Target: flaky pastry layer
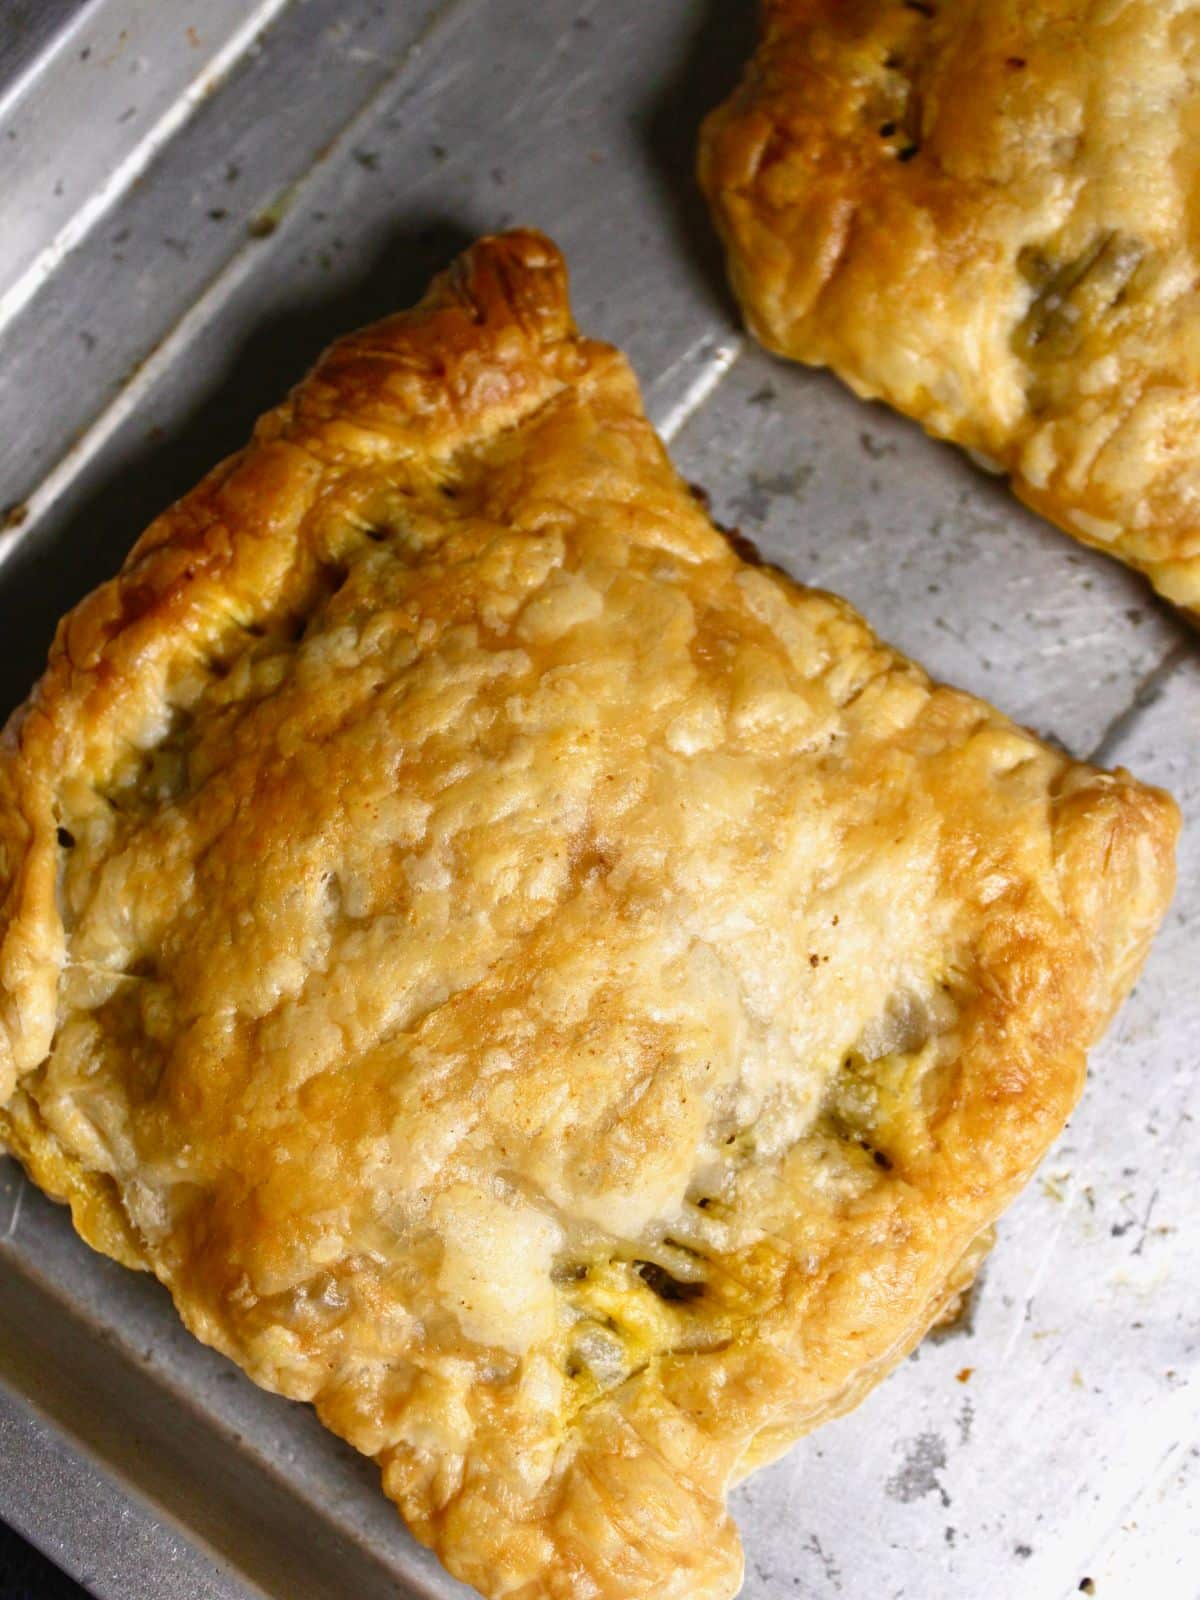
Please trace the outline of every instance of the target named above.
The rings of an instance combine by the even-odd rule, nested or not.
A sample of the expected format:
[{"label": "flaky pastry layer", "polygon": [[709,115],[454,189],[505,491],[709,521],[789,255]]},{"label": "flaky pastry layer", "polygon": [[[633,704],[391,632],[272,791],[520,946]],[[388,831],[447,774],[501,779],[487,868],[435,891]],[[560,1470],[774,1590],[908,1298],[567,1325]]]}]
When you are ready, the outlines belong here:
[{"label": "flaky pastry layer", "polygon": [[728,251],[732,280],[753,331],[774,352],[835,370],[859,395],[881,399],[1002,468],[1024,500],[1077,537],[1142,570],[1169,600],[1200,614],[1200,321],[1195,302],[1200,165],[1193,134],[1200,114],[1200,7],[1192,0],[938,0],[765,0],[761,44],[736,94],[708,119],[701,141],[700,176]]},{"label": "flaky pastry layer", "polygon": [[328,1426],[379,1461],[386,1491],[450,1569],[496,1600],[728,1600],[740,1584],[741,1549],[723,1502],[728,1484],[867,1392],[970,1281],[987,1229],[1059,1131],[1081,1085],[1085,1052],[1133,979],[1170,891],[1176,811],[1162,793],[1070,761],[972,697],[933,685],[840,602],[740,559],[669,464],[622,356],[574,331],[561,256],[544,237],[520,232],[480,242],[416,308],[341,342],[232,459],[148,529],[120,573],[62,621],[44,679],[5,733],[0,768],[0,1130],[42,1187],[67,1200],[86,1239],[165,1282],[188,1326],[270,1389],[314,1403]]}]

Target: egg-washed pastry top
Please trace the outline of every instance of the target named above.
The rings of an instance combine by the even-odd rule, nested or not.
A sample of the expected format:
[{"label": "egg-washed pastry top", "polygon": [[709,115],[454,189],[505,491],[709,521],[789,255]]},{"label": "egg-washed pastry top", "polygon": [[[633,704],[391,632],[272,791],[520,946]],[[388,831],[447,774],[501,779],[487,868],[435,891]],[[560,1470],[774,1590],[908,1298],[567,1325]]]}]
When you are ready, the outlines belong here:
[{"label": "egg-washed pastry top", "polygon": [[482,241],[437,282],[420,307],[340,342],[236,455],[148,529],[120,573],[62,621],[44,679],[9,726],[0,761],[0,1073],[3,1138],[95,1246],[162,1279],[190,1328],[270,1389],[314,1402],[327,1425],[380,1462],[386,1491],[450,1569],[495,1600],[727,1600],[740,1584],[741,1548],[723,1504],[727,1486],[815,1424],[851,1405],[908,1350],[973,1271],[980,1237],[1059,1131],[1081,1085],[1085,1053],[1134,977],[1170,889],[1176,811],[1162,793],[1070,761],[971,696],[935,686],[842,603],[740,559],[669,464],[620,353],[573,330],[561,256],[542,236],[521,232]]},{"label": "egg-washed pastry top", "polygon": [[1194,0],[766,0],[761,43],[737,93],[705,124],[699,171],[728,250],[733,283],[755,335],[777,353],[832,368],[861,395],[885,399],[936,434],[973,448],[1007,471],[1019,496],[1073,534],[1142,570],[1167,598],[1200,614],[1200,17]]}]

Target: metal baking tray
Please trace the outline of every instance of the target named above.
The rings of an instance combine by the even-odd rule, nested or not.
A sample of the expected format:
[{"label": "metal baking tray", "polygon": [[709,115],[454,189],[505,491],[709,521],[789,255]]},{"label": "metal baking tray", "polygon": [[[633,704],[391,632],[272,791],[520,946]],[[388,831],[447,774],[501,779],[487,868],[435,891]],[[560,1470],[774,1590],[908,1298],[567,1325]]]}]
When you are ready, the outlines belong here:
[{"label": "metal baking tray", "polygon": [[[1071,749],[1164,783],[1200,818],[1200,644],[1132,575],[1048,528],[953,452],[820,376],[771,361],[741,334],[690,174],[697,120],[730,86],[751,40],[750,0],[0,0],[0,143],[5,202],[0,256],[0,710],[18,702],[38,670],[56,617],[112,568],[147,519],[228,451],[333,335],[406,303],[468,237],[520,220],[546,227],[568,251],[580,323],[627,349],[682,470],[710,491],[716,512],[799,578],[843,592],[897,645]],[[806,1441],[734,1495],[747,1549],[746,1600],[872,1595],[879,1600],[1059,1600],[1090,1584],[1103,1599],[1197,1600],[1200,1569],[1196,1059],[1200,1049],[1200,842],[1185,832],[1178,898],[1140,984],[1094,1061],[1087,1097],[1039,1177],[1006,1220],[967,1315],[950,1334],[932,1338],[855,1413]],[[0,1160],[0,1512],[100,1596],[128,1600],[464,1595],[408,1537],[376,1488],[374,1469],[321,1430],[308,1410],[267,1396],[183,1332],[159,1287],[92,1254],[9,1162]]]}]

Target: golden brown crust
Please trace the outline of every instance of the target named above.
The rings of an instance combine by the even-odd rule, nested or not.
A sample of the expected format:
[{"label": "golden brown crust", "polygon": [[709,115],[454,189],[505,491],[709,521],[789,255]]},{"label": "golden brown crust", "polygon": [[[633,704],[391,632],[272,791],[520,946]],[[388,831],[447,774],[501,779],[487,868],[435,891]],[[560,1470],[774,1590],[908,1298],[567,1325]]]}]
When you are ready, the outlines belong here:
[{"label": "golden brown crust", "polygon": [[190,1327],[271,1389],[314,1401],[328,1425],[381,1463],[385,1486],[419,1537],[490,1598],[729,1600],[740,1580],[741,1552],[723,1501],[729,1483],[865,1393],[941,1313],[975,1268],[981,1235],[1039,1161],[1079,1093],[1086,1049],[1132,981],[1170,892],[1176,811],[1162,793],[1069,761],[973,698],[932,684],[838,601],[741,562],[670,467],[621,356],[574,333],[561,258],[546,239],[522,232],[479,243],[416,310],[338,344],[239,454],[151,527],[117,577],[63,621],[45,678],[7,732],[0,761],[0,1056],[7,1079],[0,1132],[95,1245],[158,1274]]},{"label": "golden brown crust", "polygon": [[728,251],[732,280],[753,331],[769,348],[804,362],[831,367],[861,395],[884,399],[934,432],[979,452],[1009,473],[1018,495],[1068,531],[1144,571],[1165,596],[1196,613],[1200,608],[1200,326],[1195,311],[1195,219],[1200,188],[1192,131],[1200,96],[1200,10],[1192,3],[975,0],[920,7],[891,0],[773,0],[764,7],[762,41],[738,92],[708,119],[701,141],[700,176]]}]

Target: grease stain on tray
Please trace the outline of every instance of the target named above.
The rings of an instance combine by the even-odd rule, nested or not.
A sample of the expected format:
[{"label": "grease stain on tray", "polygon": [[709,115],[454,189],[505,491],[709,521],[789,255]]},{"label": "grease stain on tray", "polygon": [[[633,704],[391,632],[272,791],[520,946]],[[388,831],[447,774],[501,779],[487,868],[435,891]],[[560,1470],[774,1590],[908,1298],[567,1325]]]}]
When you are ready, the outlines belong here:
[{"label": "grease stain on tray", "polygon": [[932,1432],[922,1432],[906,1443],[904,1459],[899,1468],[885,1482],[885,1491],[889,1497],[902,1503],[912,1503],[932,1494],[940,1496],[943,1506],[948,1507],[952,1501],[937,1476],[947,1466],[947,1452],[945,1443],[941,1436]]}]

